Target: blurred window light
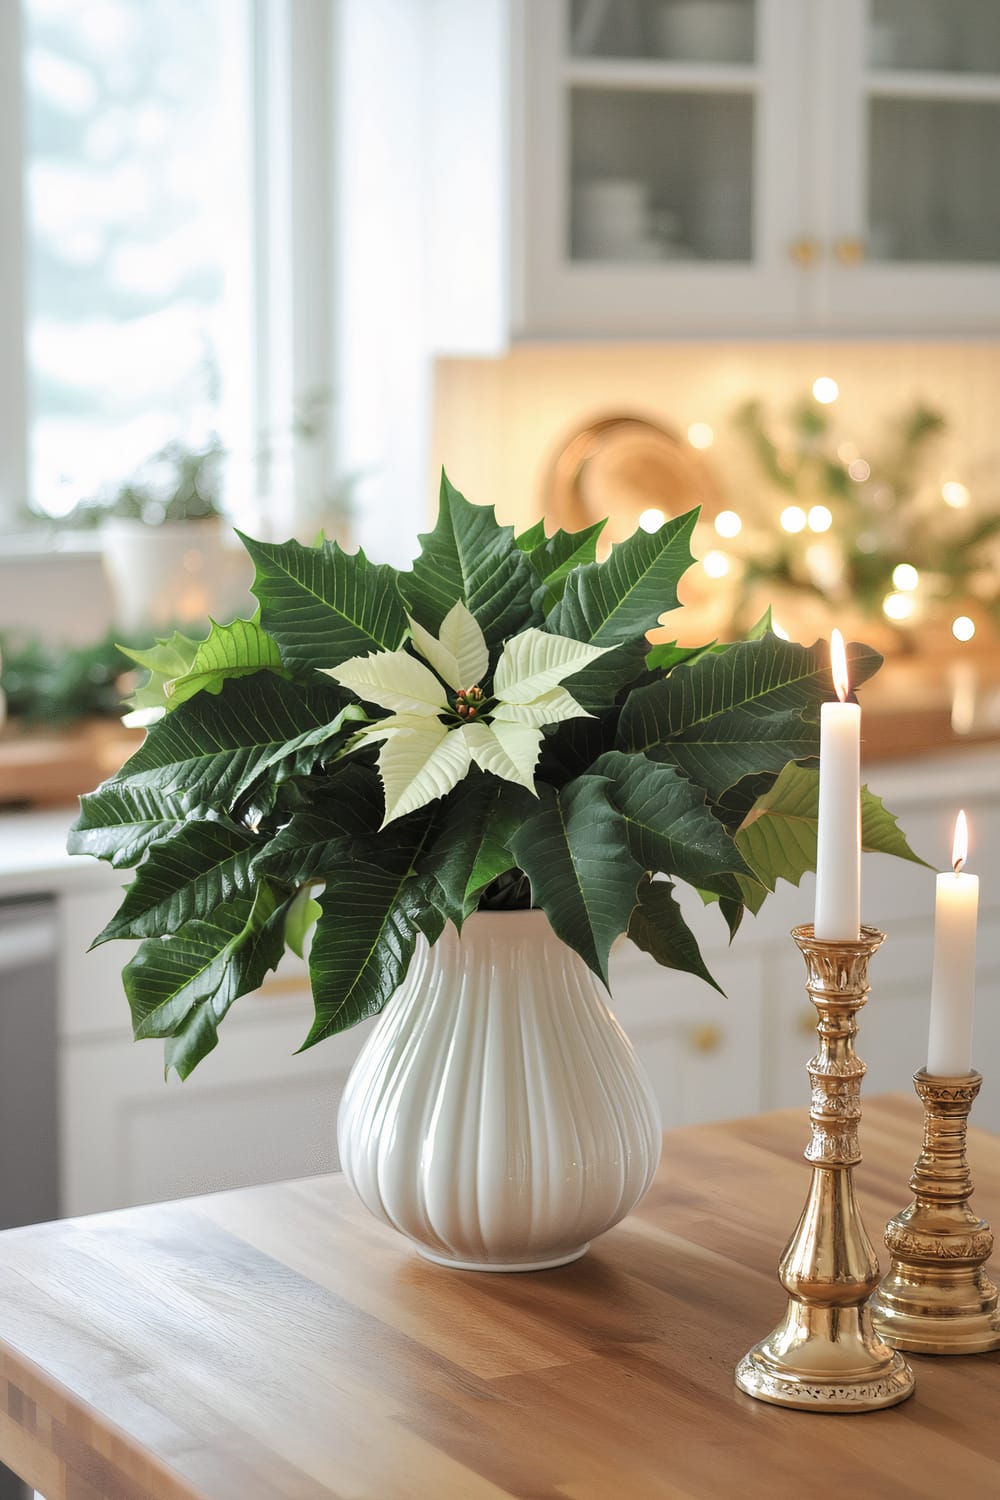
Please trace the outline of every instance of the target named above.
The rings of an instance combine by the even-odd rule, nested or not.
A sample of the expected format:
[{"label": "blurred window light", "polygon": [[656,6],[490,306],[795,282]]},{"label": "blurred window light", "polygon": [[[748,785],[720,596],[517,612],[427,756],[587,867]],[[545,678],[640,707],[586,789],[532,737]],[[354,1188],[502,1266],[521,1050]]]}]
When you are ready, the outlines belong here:
[{"label": "blurred window light", "polygon": [[248,466],[252,447],[252,299],[250,231],[253,133],[250,97],[250,3],[244,0],[24,0],[30,496],[35,509],[59,518],[81,501],[110,492],[170,440],[201,446],[216,432],[228,452]]}]

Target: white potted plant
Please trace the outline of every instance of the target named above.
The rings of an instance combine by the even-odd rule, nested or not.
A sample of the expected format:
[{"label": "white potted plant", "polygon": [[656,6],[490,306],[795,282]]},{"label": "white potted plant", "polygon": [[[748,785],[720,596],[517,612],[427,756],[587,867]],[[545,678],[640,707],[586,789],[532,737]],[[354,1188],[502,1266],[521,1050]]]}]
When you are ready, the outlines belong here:
[{"label": "white potted plant", "polygon": [[[541,523],[518,537],[443,481],[438,521],[408,573],[329,544],[245,542],[255,564],[259,617],[214,629],[201,643],[178,636],[137,657],[152,669],[140,701],[162,714],[131,761],[83,802],[69,847],[139,870],[118,912],[99,937],[143,940],[124,974],[136,1037],[166,1039],[166,1063],[185,1078],[215,1046],[223,1017],[315,923],[308,959],[316,1016],[304,1048],[381,1011],[340,1106],[339,1143],[344,1169],[365,1203],[439,1262],[497,1270],[539,1268],[573,1259],[631,1208],[648,1185],[659,1154],[660,1126],[649,1082],[605,1002],[610,946],[623,933],[663,965],[711,979],[673,893],[680,880],[717,902],[732,934],[783,876],[795,880],[815,862],[819,704],[831,694],[828,647],[779,640],[763,621],[751,640],[696,650],[648,643],[646,633],[676,603],[696,512],[634,535],[596,562],[599,527],[547,537]],[[865,792],[864,845],[913,858],[892,817]],[[852,684],[862,683],[881,663],[872,649],[849,646]]]},{"label": "white potted plant", "polygon": [[223,448],[215,436],[200,447],[171,442],[108,499],[93,506],[99,516],[102,553],[113,598],[116,625],[125,633],[163,629],[175,623],[205,622],[216,607],[215,593],[225,572],[223,557],[224,539],[219,500]]}]

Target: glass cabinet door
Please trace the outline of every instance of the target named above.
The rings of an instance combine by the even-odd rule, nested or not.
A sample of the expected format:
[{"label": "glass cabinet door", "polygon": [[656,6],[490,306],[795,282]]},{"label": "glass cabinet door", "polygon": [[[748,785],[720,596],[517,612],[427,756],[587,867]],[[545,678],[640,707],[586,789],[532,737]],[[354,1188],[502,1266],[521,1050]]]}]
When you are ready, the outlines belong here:
[{"label": "glass cabinet door", "polygon": [[1000,144],[1000,4],[995,0],[871,0],[867,16],[866,48],[869,79],[868,180],[867,206],[870,253],[874,259],[911,263],[1000,261],[1000,175],[996,169]]},{"label": "glass cabinet door", "polygon": [[790,124],[799,87],[800,0],[551,0],[526,6],[530,35],[526,128],[526,322],[531,333],[652,333],[747,325],[748,305],[759,313],[762,329],[777,320],[790,324],[800,291],[798,267],[788,251],[796,236],[796,172],[780,168],[798,150]]},{"label": "glass cabinet door", "polygon": [[750,262],[753,257],[753,156],[754,98],[742,90],[715,93],[574,87],[569,90],[570,200],[566,250],[571,261],[634,263],[720,261]]},{"label": "glass cabinet door", "polygon": [[[835,254],[830,318],[844,317],[851,302],[862,312],[877,313],[883,327],[980,331],[998,325],[1000,307],[1000,4],[997,0],[856,0],[854,25],[847,25],[830,54],[832,112],[844,128],[834,133],[830,232]],[[824,0],[831,25],[844,14],[839,0]]]},{"label": "glass cabinet door", "polygon": [[[569,188],[571,196],[567,250],[570,260],[621,262],[676,260],[751,261],[753,254],[752,186],[755,89],[750,69],[757,59],[756,0],[570,0],[566,41],[569,58],[590,60],[594,67],[573,70],[569,94]],[[725,73],[708,88],[697,86],[698,71],[720,65]],[[642,74],[616,61],[654,65],[641,88]]]}]

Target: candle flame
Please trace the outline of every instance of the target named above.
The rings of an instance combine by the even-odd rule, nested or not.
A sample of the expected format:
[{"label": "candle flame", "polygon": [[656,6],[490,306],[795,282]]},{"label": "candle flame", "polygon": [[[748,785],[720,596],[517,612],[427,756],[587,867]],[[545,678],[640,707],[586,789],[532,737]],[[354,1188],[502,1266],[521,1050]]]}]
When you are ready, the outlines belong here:
[{"label": "candle flame", "polygon": [[960,810],[956,819],[953,843],[952,859],[954,872],[958,874],[966,860],[968,852],[968,828],[966,815],[964,810]]},{"label": "candle flame", "polygon": [[849,690],[849,682],[845,647],[843,637],[839,629],[834,628],[831,635],[831,664],[834,686],[840,701],[845,703]]}]

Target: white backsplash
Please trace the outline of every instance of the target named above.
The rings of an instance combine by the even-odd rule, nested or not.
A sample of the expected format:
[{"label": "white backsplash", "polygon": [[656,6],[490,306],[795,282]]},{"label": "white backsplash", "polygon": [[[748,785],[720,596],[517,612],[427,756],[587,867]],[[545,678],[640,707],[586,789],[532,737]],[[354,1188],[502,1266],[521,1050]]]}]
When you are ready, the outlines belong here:
[{"label": "white backsplash", "polygon": [[729,423],[735,408],[756,397],[776,416],[806,395],[817,376],[832,376],[840,385],[840,399],[830,410],[839,431],[862,448],[918,400],[944,412],[950,428],[939,448],[941,478],[961,479],[986,500],[1000,501],[1000,428],[996,425],[1000,386],[1000,342],[886,342],[868,343],[830,341],[648,344],[540,344],[519,346],[499,360],[451,359],[437,362],[431,493],[441,464],[471,500],[496,505],[500,519],[520,526],[538,518],[545,477],[557,453],[574,433],[606,415],[641,416],[683,435],[692,422],[708,422],[717,438],[705,457],[734,504],[759,481]]}]

